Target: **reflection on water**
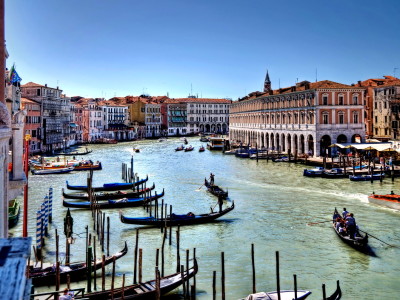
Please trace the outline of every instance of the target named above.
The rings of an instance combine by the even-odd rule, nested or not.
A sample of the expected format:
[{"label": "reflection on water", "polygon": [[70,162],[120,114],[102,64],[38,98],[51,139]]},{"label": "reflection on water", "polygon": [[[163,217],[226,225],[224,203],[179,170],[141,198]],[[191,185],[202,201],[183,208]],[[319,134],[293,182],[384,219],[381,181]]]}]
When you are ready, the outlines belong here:
[{"label": "reflection on water", "polygon": [[[330,222],[306,226],[307,223],[329,220],[335,206],[340,210],[344,207],[354,213],[360,228],[393,245],[400,246],[400,216],[398,212],[369,204],[366,196],[373,191],[377,193],[400,192],[399,178],[393,184],[389,178],[382,183],[354,182],[344,179],[331,180],[316,178],[306,178],[302,176],[303,165],[249,160],[223,155],[219,152],[197,152],[200,143],[197,138],[189,138],[189,143],[197,148],[191,152],[175,152],[180,139],[169,139],[165,142],[145,141],[112,145],[95,145],[88,158],[103,162],[103,171],[94,171],[94,185],[110,182],[121,181],[121,162],[129,163],[134,154],[134,171],[142,178],[149,174],[149,184],[156,183],[156,191],[161,192],[165,187],[165,202],[173,207],[174,213],[207,213],[216,203],[216,198],[208,193],[202,184],[212,171],[215,175],[215,183],[229,190],[230,199],[224,205],[230,205],[235,200],[235,209],[220,221],[202,225],[181,227],[181,263],[185,264],[185,250],[189,248],[191,257],[195,247],[199,265],[196,286],[198,299],[212,299],[212,273],[217,270],[218,298],[221,290],[221,251],[225,253],[226,299],[237,299],[250,293],[252,288],[251,257],[251,243],[255,244],[257,289],[262,292],[276,290],[275,267],[275,251],[280,251],[281,288],[293,288],[293,274],[297,274],[299,288],[314,291],[308,299],[322,299],[321,284],[326,283],[328,294],[334,291],[337,279],[340,279],[345,299],[368,299],[372,290],[383,299],[396,299],[398,295],[398,280],[400,273],[399,248],[389,247],[372,238],[369,243],[379,257],[371,257],[356,251],[341,242],[330,227]],[[110,254],[122,249],[125,240],[128,244],[129,253],[117,262],[117,283],[121,284],[123,274],[127,274],[127,283],[132,282],[133,265],[136,228],[140,228],[139,247],[143,249],[143,280],[153,279],[156,259],[156,249],[162,247],[162,235],[159,228],[150,228],[120,223],[118,210],[104,210],[111,220]],[[45,261],[54,262],[55,257],[54,228],[60,233],[60,248],[64,253],[63,219],[67,210],[62,207],[61,191],[67,179],[71,184],[86,184],[87,172],[75,172],[68,174],[30,177],[29,196],[29,234],[34,237],[36,212],[50,186],[54,187],[53,222],[46,248]],[[85,225],[94,233],[90,210],[71,210],[74,218],[74,232],[77,239],[71,248],[73,261],[85,259]],[[176,269],[176,228],[173,228],[172,244],[165,243],[165,274],[174,273]],[[139,208],[124,208],[123,213],[128,216],[147,216],[146,210]],[[21,223],[12,231],[16,236],[21,235],[22,227]],[[141,153],[133,153],[132,147],[141,148]],[[72,286],[85,286],[85,281]],[[102,252],[97,246],[97,256]],[[171,299],[180,299],[175,295]]]}]

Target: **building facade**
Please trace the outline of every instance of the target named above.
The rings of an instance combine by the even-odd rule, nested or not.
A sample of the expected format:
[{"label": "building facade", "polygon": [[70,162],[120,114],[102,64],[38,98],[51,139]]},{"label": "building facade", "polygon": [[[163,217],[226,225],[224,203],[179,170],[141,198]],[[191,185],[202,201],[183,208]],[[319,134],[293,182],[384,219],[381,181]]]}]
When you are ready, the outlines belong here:
[{"label": "building facade", "polygon": [[233,102],[230,107],[230,140],[244,143],[277,151],[320,156],[331,155],[330,145],[334,143],[359,142],[365,137],[364,120],[364,92],[363,88],[346,85],[326,80],[312,83],[306,81],[299,83],[295,86],[277,90],[271,90],[265,93],[253,93],[237,102]]},{"label": "building facade", "polygon": [[146,133],[146,137],[151,138],[159,137],[163,134],[162,133],[161,129],[162,125],[161,104],[160,104],[153,102],[149,102],[145,104],[145,119]]}]

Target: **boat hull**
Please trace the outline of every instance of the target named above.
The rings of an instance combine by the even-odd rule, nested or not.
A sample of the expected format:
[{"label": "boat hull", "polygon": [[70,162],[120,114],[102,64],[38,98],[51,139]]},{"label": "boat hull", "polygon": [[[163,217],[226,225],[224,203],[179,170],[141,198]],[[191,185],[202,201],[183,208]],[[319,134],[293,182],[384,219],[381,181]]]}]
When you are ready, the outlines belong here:
[{"label": "boat hull", "polygon": [[397,195],[399,198],[395,197],[392,197],[396,195],[370,195],[367,200],[371,203],[386,207],[397,210],[400,210],[400,195]]}]

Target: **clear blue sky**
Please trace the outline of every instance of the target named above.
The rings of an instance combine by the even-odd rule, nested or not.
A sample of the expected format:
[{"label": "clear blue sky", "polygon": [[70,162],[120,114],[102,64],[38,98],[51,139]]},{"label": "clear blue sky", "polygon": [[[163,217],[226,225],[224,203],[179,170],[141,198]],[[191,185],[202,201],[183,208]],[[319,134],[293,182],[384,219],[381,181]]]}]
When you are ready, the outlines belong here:
[{"label": "clear blue sky", "polygon": [[65,0],[6,0],[6,43],[10,56],[7,62],[9,67],[15,62],[18,72],[24,83],[31,81],[53,87],[59,85],[68,96],[103,97],[138,95],[144,92],[154,96],[169,93],[170,97],[185,97],[192,91],[200,96],[221,98],[228,97],[235,99],[253,91],[262,89],[265,73],[268,68],[273,88],[286,87],[303,80],[315,81],[317,68],[318,80],[330,80],[348,84],[367,79],[393,74],[397,66],[396,75],[400,78],[400,0],[304,0]]}]

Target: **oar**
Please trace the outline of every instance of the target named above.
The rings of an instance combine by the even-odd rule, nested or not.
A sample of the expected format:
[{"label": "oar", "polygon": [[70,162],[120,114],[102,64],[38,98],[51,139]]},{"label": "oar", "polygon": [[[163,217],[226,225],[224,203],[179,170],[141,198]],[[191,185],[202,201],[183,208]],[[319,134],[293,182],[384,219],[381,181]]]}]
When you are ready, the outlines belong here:
[{"label": "oar", "polygon": [[378,238],[374,236],[369,233],[359,229],[358,230],[366,234],[368,234],[368,236],[370,236],[389,246],[393,247],[397,247],[397,246],[389,244]]},{"label": "oar", "polygon": [[202,187],[203,185],[204,187],[204,183],[196,190],[199,191]]},{"label": "oar", "polygon": [[324,220],[326,221],[317,222],[307,223],[307,225],[311,225],[323,223],[330,222],[332,222],[332,220]]}]

